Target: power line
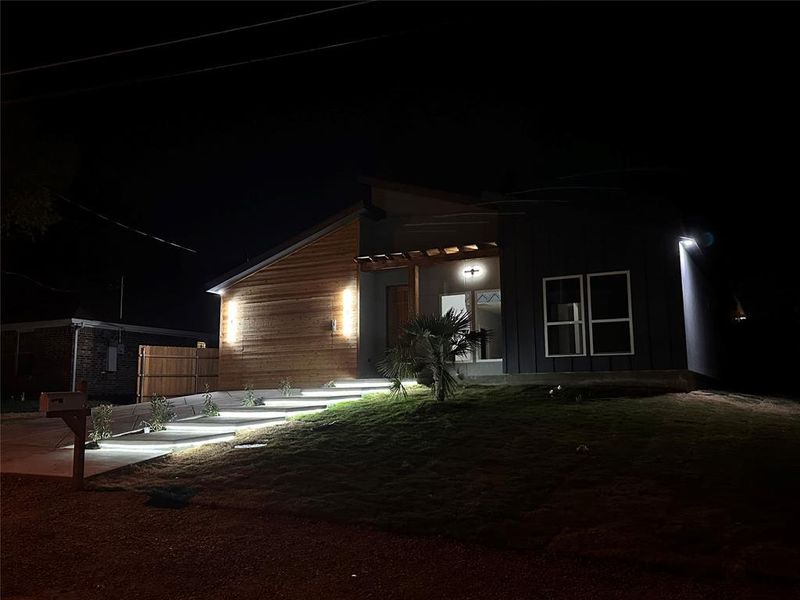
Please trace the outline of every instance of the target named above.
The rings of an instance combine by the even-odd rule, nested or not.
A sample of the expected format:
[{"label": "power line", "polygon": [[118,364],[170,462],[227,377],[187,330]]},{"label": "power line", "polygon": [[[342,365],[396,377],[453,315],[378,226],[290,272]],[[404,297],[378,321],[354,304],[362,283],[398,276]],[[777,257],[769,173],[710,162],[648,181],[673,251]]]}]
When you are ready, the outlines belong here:
[{"label": "power line", "polygon": [[139,78],[95,86],[79,88],[64,91],[25,97],[3,101],[2,105],[10,105],[24,103],[39,100],[55,98],[136,84],[175,78],[267,62],[280,59],[319,52],[326,50],[335,49],[387,38],[408,33],[411,29],[399,32],[383,34],[306,49],[219,65],[163,75]]},{"label": "power line", "polygon": [[549,186],[543,187],[532,188],[511,192],[510,195],[516,195],[535,192],[548,191],[577,191],[584,190],[607,191],[624,191],[625,188],[605,186]]},{"label": "power line", "polygon": [[187,247],[165,239],[148,233],[120,222],[94,210],[55,191],[43,185],[37,184],[50,193],[64,201],[79,208],[84,211],[127,230],[162,243],[196,254],[196,250]]},{"label": "power line", "polygon": [[374,2],[377,0],[365,0],[353,3],[290,16],[263,22],[242,26],[156,43],[83,57],[17,69],[1,73],[0,77],[53,68],[111,57],[193,41],[231,33],[239,32],[318,15],[341,10]]}]

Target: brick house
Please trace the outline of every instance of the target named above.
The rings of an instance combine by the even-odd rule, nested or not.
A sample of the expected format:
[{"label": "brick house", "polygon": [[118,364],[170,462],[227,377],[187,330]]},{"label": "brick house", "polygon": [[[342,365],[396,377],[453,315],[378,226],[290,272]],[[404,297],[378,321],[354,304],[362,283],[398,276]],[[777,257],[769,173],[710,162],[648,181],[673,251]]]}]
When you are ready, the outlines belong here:
[{"label": "brick house", "polygon": [[19,397],[24,393],[27,399],[36,399],[41,391],[61,391],[74,389],[77,382],[86,381],[91,399],[117,403],[133,402],[136,397],[138,350],[140,345],[195,346],[198,340],[206,342],[211,346],[216,345],[216,336],[206,333],[73,318],[55,320],[2,324],[2,398]]}]

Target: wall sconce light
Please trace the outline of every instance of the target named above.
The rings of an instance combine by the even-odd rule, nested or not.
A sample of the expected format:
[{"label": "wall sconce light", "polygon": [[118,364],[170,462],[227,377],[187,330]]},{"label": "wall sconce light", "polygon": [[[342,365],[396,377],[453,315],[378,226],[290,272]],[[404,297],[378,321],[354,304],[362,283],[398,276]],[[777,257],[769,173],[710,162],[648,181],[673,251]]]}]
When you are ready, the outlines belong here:
[{"label": "wall sconce light", "polygon": [[479,268],[474,266],[464,270],[465,277],[466,276],[468,276],[473,277],[480,272]]}]

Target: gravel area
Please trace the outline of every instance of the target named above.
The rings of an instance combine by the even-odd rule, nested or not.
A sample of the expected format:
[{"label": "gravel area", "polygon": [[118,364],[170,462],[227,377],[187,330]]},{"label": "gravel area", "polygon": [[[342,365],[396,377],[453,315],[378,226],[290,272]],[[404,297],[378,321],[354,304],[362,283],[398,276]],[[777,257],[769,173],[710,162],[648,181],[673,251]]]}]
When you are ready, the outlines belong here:
[{"label": "gravel area", "polygon": [[2,599],[146,599],[293,598],[402,599],[429,598],[486,599],[542,598],[557,599],[681,598],[760,599],[798,597],[800,586],[794,582],[691,576],[622,563],[508,551],[432,537],[410,537],[365,527],[312,520],[251,509],[234,509],[190,501],[180,509],[148,505],[148,495],[130,492],[70,491],[68,480],[2,475]]}]

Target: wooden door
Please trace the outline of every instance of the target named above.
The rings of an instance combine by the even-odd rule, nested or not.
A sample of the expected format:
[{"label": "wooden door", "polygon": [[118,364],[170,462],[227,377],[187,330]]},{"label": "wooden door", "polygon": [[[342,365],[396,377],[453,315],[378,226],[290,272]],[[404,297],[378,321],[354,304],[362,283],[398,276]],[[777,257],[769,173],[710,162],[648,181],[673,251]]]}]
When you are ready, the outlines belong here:
[{"label": "wooden door", "polygon": [[386,317],[386,341],[387,347],[394,346],[400,333],[408,322],[409,318],[409,302],[410,298],[408,285],[395,285],[391,286],[387,286]]}]

